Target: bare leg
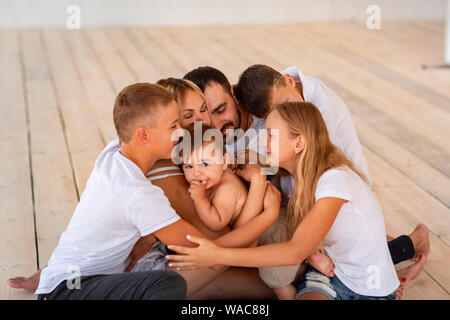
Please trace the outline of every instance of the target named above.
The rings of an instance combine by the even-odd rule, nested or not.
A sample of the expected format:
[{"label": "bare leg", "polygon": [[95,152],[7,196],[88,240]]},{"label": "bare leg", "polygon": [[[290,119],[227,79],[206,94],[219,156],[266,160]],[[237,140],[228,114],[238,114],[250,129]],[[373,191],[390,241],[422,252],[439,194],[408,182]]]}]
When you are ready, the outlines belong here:
[{"label": "bare leg", "polygon": [[296,288],[291,284],[281,288],[274,288],[273,290],[279,300],[294,300],[296,293]]},{"label": "bare leg", "polygon": [[317,292],[309,292],[304,294],[298,298],[296,299],[299,300],[329,300],[329,298],[325,295],[321,293]]},{"label": "bare leg", "polygon": [[409,236],[411,239],[413,243],[415,251],[417,258],[420,254],[424,254],[427,257],[430,251],[430,247],[429,234],[428,228],[423,224],[418,224],[415,229]]},{"label": "bare leg", "polygon": [[8,285],[13,288],[18,289],[30,290],[35,291],[39,285],[41,269],[29,277],[28,278],[22,277],[18,277],[12,278],[7,280]]},{"label": "bare leg", "polygon": [[187,288],[187,297],[192,295],[209,284],[212,281],[217,278],[220,274],[225,273],[223,272],[227,270],[226,266],[216,270],[209,268],[198,269],[192,270],[187,270],[177,271],[172,268],[167,268],[166,266],[166,270],[171,270],[175,271],[181,275],[186,280]]},{"label": "bare leg", "polygon": [[258,269],[254,268],[244,268],[230,267],[207,285],[203,288],[195,293],[187,296],[187,299],[195,300],[240,299],[252,299],[256,300],[271,299],[275,299],[274,293],[260,278],[258,274]]}]

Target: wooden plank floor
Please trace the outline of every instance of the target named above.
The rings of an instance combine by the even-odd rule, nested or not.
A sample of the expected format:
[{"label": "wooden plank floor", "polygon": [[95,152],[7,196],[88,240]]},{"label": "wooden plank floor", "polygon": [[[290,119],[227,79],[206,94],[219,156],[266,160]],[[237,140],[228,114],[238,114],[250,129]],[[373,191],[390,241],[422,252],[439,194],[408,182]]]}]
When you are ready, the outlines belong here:
[{"label": "wooden plank floor", "polygon": [[0,117],[0,178],[0,299],[33,299],[32,293],[9,289],[5,280],[13,276],[30,274],[46,264],[70,218],[98,154],[115,135],[112,119],[112,107],[115,96],[120,89],[133,82],[142,81],[154,82],[163,77],[181,77],[196,66],[209,65],[220,68],[234,83],[245,68],[254,63],[265,63],[279,70],[295,64],[304,72],[320,78],[340,95],[348,104],[375,183],[377,195],[384,210],[388,233],[395,236],[410,233],[418,222],[424,222],[430,229],[431,253],[424,272],[405,290],[404,299],[450,299],[450,69],[421,69],[422,64],[440,64],[443,54],[444,23],[424,21],[398,22],[383,22],[381,30],[369,31],[363,23],[317,23],[265,26],[159,27],[105,28],[70,31],[63,29],[0,29]]}]

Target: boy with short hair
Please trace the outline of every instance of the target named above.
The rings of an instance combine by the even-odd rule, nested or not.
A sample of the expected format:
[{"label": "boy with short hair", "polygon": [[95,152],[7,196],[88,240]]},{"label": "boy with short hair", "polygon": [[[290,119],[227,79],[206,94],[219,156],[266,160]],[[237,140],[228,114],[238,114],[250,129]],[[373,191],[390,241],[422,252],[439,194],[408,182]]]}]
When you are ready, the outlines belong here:
[{"label": "boy with short hair", "polygon": [[[124,262],[138,239],[181,219],[172,208],[161,190],[150,183],[144,174],[150,169],[157,158],[169,156],[174,143],[171,139],[171,135],[178,127],[178,109],[173,97],[169,92],[158,86],[146,83],[137,83],[124,88],[119,94],[115,102],[113,114],[114,122],[119,139],[109,143],[97,159],[84,191],[67,228],[61,236],[57,247],[53,252],[47,267],[42,270],[39,285],[36,293],[42,299],[184,299],[186,292],[186,283],[182,277],[171,271],[152,271],[137,273],[124,273]],[[81,276],[79,286],[72,287],[68,284],[79,279],[72,279],[74,270],[76,275]],[[152,141],[162,142],[156,144]]]}]

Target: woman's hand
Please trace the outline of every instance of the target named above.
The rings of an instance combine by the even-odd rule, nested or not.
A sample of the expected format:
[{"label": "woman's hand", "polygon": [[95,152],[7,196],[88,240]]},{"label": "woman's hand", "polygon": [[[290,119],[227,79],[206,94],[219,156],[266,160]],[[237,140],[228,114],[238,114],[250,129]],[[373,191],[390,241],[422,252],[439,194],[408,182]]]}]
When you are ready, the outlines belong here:
[{"label": "woman's hand", "polygon": [[176,255],[167,255],[166,258],[171,262],[168,266],[177,270],[189,270],[214,266],[219,265],[218,257],[221,256],[219,252],[222,248],[214,244],[212,241],[194,236],[188,235],[185,237],[190,241],[199,245],[197,248],[191,248],[172,245],[168,246],[169,249],[179,253]]}]

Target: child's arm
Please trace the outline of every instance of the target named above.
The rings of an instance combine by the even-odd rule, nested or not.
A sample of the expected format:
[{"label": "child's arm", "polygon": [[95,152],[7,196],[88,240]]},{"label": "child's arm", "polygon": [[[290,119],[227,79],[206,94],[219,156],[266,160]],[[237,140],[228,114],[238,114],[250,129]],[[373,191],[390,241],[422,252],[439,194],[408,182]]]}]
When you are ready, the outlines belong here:
[{"label": "child's arm", "polygon": [[182,218],[194,226],[209,239],[216,239],[231,230],[228,226],[219,231],[213,231],[203,223],[196,212],[192,199],[188,192],[189,185],[184,176],[171,176],[163,179],[158,179],[151,182],[153,184],[161,188],[166,196],[169,200],[170,204],[173,208],[180,216]]},{"label": "child's arm", "polygon": [[[264,211],[259,215],[246,224],[238,228],[227,233],[213,242],[223,247],[245,247],[250,245],[256,240],[275,222],[278,217],[280,200],[280,195],[277,189],[268,183],[264,200]],[[205,236],[194,227],[184,220],[180,220],[154,232],[156,237],[166,244],[190,247],[197,246],[185,238],[187,234],[204,238]]]},{"label": "child's arm", "polygon": [[259,175],[255,175],[250,179],[257,180],[261,180],[257,183],[251,183],[244,206],[236,220],[232,228],[240,227],[249,221],[262,212],[263,208],[263,203],[266,186],[266,177]]},{"label": "child's arm", "polygon": [[[250,248],[222,248],[207,240],[196,237],[191,237],[192,241],[200,245],[196,248],[184,248],[176,246],[170,246],[171,249],[184,255],[170,255],[170,260],[179,262],[173,263],[175,267],[179,267],[183,269],[192,269],[202,267],[208,267],[214,265],[221,265],[253,267],[263,267],[287,265],[292,265],[300,263],[309,255],[311,254],[329,231],[340,209],[347,200],[331,197],[327,197],[318,200],[310,211],[299,225],[290,241]],[[245,225],[239,229],[246,227]]]},{"label": "child's arm", "polygon": [[213,200],[211,203],[206,196],[205,186],[199,181],[192,181],[191,185],[189,188],[189,192],[194,203],[195,208],[198,215],[205,225],[213,231],[219,231],[228,225],[233,215],[234,209],[234,204],[236,200],[236,194],[232,187],[226,184],[219,187]]},{"label": "child's arm", "polygon": [[[261,183],[252,183],[253,180],[262,181],[266,182],[266,176],[261,174],[261,166],[258,164],[246,164],[239,168],[235,169],[235,173],[243,179],[251,183],[250,186],[248,196],[243,209],[236,222],[235,221],[235,226],[239,226],[244,224],[250,220],[262,211],[264,195],[265,188],[261,188]],[[247,149],[246,152],[250,152]]]}]

